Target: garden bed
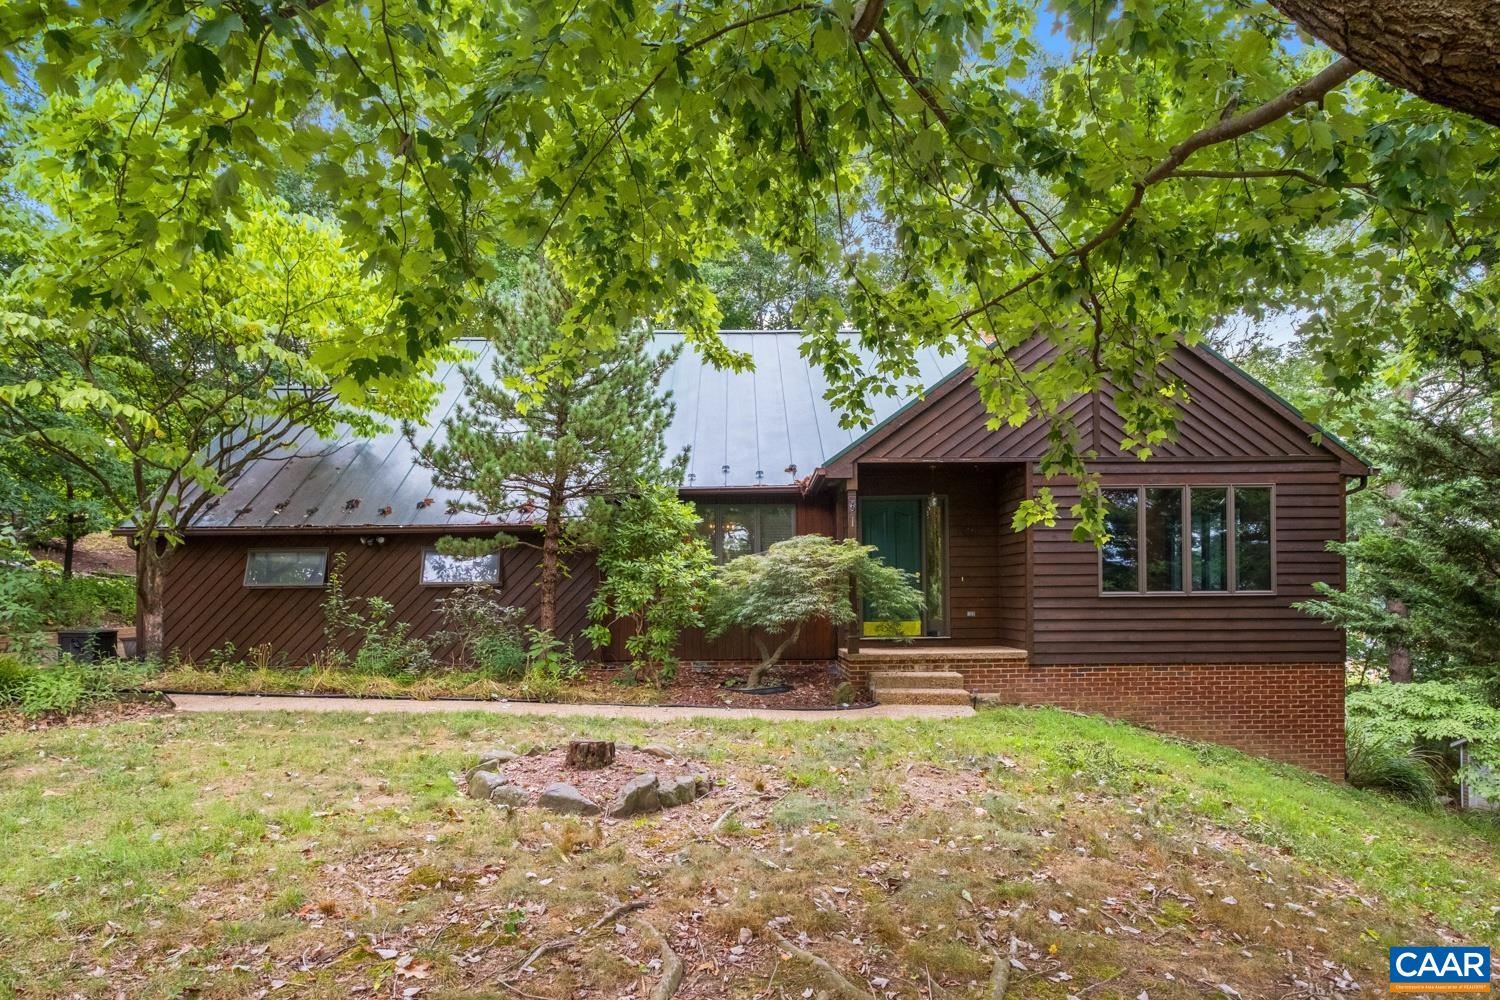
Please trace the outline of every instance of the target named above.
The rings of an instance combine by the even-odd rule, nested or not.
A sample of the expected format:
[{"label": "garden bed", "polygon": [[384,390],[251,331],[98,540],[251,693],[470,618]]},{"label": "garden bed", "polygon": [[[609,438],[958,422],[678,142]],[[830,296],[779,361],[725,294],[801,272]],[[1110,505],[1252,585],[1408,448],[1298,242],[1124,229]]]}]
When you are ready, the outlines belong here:
[{"label": "garden bed", "polygon": [[[498,681],[479,673],[455,670],[418,675],[381,676],[338,669],[232,666],[218,670],[178,664],[167,668],[141,686],[152,691],[194,693],[280,695],[327,695],[424,699],[529,700],[519,681]],[[784,665],[776,675],[792,686],[789,691],[767,695],[746,694],[725,683],[743,680],[749,668],[735,663],[683,663],[672,682],[659,686],[648,682],[627,683],[622,667],[594,663],[584,667],[578,678],[563,685],[554,701],[573,704],[606,704],[795,709],[825,709],[843,706],[834,698],[841,683],[832,664],[804,663]],[[869,701],[856,701],[848,707],[868,706]]]}]

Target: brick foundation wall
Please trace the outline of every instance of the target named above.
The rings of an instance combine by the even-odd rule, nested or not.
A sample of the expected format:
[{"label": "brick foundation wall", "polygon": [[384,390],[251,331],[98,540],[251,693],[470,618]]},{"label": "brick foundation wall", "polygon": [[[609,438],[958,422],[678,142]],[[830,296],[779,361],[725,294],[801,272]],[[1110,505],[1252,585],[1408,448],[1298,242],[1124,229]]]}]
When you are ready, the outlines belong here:
[{"label": "brick foundation wall", "polygon": [[1154,665],[1132,664],[1032,665],[1019,658],[987,659],[954,651],[936,658],[914,649],[910,658],[841,653],[840,665],[857,687],[866,686],[870,670],[950,670],[962,673],[969,691],[1008,704],[1038,704],[1110,716],[1184,737],[1231,746],[1247,752],[1305,767],[1339,781],[1344,778],[1344,666],[1340,663]]}]

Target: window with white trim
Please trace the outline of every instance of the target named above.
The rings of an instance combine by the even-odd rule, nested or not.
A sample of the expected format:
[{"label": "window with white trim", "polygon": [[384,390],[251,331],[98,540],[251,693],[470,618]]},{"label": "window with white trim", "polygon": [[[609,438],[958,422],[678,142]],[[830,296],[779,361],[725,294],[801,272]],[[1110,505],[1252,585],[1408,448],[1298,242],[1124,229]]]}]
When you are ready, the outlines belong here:
[{"label": "window with white trim", "polygon": [[446,555],[433,548],[426,548],[422,552],[421,583],[426,586],[500,585],[500,553],[490,553],[472,557]]},{"label": "window with white trim", "polygon": [[1100,589],[1103,594],[1179,594],[1274,593],[1274,520],[1273,487],[1261,485],[1207,486],[1146,486],[1103,489],[1106,506],[1105,525],[1110,537],[1100,550]]},{"label": "window with white trim", "polygon": [[286,588],[323,587],[326,581],[327,549],[313,549],[253,550],[247,553],[244,578],[244,587]]}]

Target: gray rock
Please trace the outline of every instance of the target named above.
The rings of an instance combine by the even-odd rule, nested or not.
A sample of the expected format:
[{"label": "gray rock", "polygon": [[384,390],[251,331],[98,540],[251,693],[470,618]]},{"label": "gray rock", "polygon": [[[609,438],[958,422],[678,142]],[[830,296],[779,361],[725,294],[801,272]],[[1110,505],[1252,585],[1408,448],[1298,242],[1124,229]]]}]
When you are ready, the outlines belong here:
[{"label": "gray rock", "polygon": [[523,807],[529,804],[529,795],[517,785],[507,784],[497,788],[492,792],[490,801],[496,804],[509,807],[513,809]]},{"label": "gray rock", "polygon": [[477,769],[469,773],[466,790],[468,797],[485,800],[491,800],[496,790],[506,785],[508,781],[505,775],[495,772],[481,769]]},{"label": "gray rock", "polygon": [[695,776],[687,774],[667,778],[661,782],[658,789],[658,798],[662,809],[671,808],[690,803],[698,797],[697,782]]},{"label": "gray rock", "polygon": [[509,750],[501,748],[491,748],[483,751],[479,757],[480,762],[478,766],[483,769],[492,770],[514,760],[518,759],[519,755]]},{"label": "gray rock", "polygon": [[701,797],[708,794],[713,789],[713,779],[705,772],[699,771],[692,774],[696,784],[697,797]]},{"label": "gray rock", "polygon": [[670,760],[676,759],[677,755],[669,748],[659,744],[651,744],[637,748],[642,753],[647,754],[661,759]]},{"label": "gray rock", "polygon": [[645,774],[635,778],[622,787],[610,805],[608,815],[613,818],[621,819],[660,810],[662,806],[659,797],[659,780],[656,774]]},{"label": "gray rock", "polygon": [[598,805],[584,796],[572,784],[557,782],[546,787],[539,796],[537,804],[552,811],[569,815],[592,816],[600,814],[602,810]]}]

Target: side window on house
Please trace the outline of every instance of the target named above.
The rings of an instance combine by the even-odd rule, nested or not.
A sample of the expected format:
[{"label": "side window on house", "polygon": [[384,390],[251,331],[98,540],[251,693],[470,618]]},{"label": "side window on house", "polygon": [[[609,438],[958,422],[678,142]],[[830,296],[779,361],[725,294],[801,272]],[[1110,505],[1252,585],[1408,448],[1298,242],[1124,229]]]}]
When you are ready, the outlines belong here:
[{"label": "side window on house", "polygon": [[700,503],[695,506],[702,521],[700,527],[719,562],[726,562],[743,555],[763,552],[771,545],[795,536],[795,505],[754,503],[736,504]]},{"label": "side window on house", "polygon": [[290,549],[286,550],[253,550],[247,553],[244,580],[245,587],[278,587],[287,588],[324,586],[326,579],[327,549]]},{"label": "side window on house", "polygon": [[1100,588],[1102,593],[1266,593],[1274,591],[1274,553],[1272,488],[1265,486],[1172,486],[1105,489],[1106,527],[1111,537],[1101,550]]},{"label": "side window on house", "polygon": [[500,558],[498,553],[469,557],[444,555],[431,547],[422,551],[421,582],[424,586],[457,586],[477,584],[500,585]]}]

